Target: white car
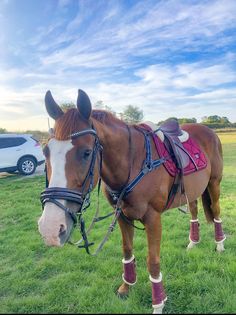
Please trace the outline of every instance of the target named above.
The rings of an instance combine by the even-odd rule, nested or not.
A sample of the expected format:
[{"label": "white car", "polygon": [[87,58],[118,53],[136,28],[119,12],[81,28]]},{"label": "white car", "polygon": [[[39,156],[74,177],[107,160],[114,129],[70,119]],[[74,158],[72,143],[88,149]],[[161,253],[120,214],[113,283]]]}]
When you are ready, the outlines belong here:
[{"label": "white car", "polygon": [[25,134],[0,134],[0,172],[13,172],[17,171],[24,175],[30,175],[34,173],[37,166],[43,164],[45,160],[40,143],[31,136],[33,135]]}]

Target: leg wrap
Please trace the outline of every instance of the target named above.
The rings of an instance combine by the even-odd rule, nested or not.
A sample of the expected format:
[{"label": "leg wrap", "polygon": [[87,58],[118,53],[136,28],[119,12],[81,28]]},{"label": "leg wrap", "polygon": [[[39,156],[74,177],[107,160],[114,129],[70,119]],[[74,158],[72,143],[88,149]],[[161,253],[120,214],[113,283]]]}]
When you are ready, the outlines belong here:
[{"label": "leg wrap", "polygon": [[158,279],[155,279],[150,276],[152,275],[149,275],[149,278],[152,284],[152,304],[153,308],[158,308],[164,305],[164,303],[167,299],[162,282],[162,275],[160,272],[160,275]]},{"label": "leg wrap", "polygon": [[124,272],[122,276],[124,282],[129,285],[134,285],[136,282],[136,266],[135,259],[134,255],[128,260],[122,259],[123,267]]},{"label": "leg wrap", "polygon": [[190,229],[189,240],[193,242],[194,243],[198,243],[199,241],[199,224],[198,219],[194,220],[190,220]]},{"label": "leg wrap", "polygon": [[214,219],[215,233],[215,239],[216,243],[224,241],[226,239],[226,235],[225,237],[222,227],[222,222],[223,221]]}]

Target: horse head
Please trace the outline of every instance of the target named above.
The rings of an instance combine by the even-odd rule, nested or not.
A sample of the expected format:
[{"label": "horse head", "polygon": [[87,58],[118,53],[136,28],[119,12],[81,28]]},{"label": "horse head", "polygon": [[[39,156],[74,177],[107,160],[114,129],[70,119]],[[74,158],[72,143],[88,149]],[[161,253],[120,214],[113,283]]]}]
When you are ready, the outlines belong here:
[{"label": "horse head", "polygon": [[77,108],[70,109],[64,113],[60,107],[54,100],[49,90],[46,94],[45,99],[46,109],[50,117],[55,120],[54,135],[49,141],[45,147],[44,152],[46,159],[46,168],[49,185],[41,195],[41,199],[43,206],[43,212],[38,222],[39,231],[47,245],[54,246],[62,246],[68,240],[76,220],[76,214],[80,212],[83,206],[85,200],[97,183],[99,175],[99,153],[101,147],[95,130],[90,119],[92,108],[90,100],[87,94],[83,91],[79,90],[77,101]]}]

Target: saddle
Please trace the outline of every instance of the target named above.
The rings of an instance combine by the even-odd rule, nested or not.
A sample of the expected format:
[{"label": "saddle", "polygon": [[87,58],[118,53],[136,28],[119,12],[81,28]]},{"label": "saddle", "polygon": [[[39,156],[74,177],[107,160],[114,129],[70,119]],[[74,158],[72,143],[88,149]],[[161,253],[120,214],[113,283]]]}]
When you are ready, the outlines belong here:
[{"label": "saddle", "polygon": [[181,136],[182,134],[182,130],[180,128],[178,121],[174,119],[169,119],[171,120],[168,120],[161,125],[160,128],[163,132],[171,136],[176,137]]},{"label": "saddle", "polygon": [[177,167],[180,171],[180,173],[183,173],[184,168],[189,164],[190,160],[189,155],[184,148],[181,141],[181,136],[183,136],[184,132],[180,127],[178,121],[174,119],[170,119],[162,124],[159,128],[159,129],[164,135],[164,142],[176,164]]},{"label": "saddle", "polygon": [[201,149],[196,141],[186,131],[181,129],[177,120],[171,119],[158,126],[150,121],[147,121],[141,124],[141,127],[151,132],[154,143],[159,156],[167,160],[163,164],[166,170],[174,179],[172,186],[169,192],[168,198],[165,209],[168,209],[171,205],[177,192],[180,190],[181,195],[183,194],[187,197],[185,193],[183,177],[197,171],[204,169],[207,165],[207,161],[204,153]]},{"label": "saddle", "polygon": [[[181,194],[185,194],[184,181],[183,182],[184,173],[184,169],[190,164],[190,159],[195,165],[195,163],[191,157],[188,152],[184,147],[182,143],[187,141],[189,138],[189,134],[185,131],[181,129],[177,120],[173,119],[170,119],[165,122],[159,126],[157,126],[151,122],[146,122],[143,124],[149,127],[156,135],[166,148],[170,156],[176,167],[176,171],[174,181],[171,188],[169,192],[167,203],[165,209],[169,208],[176,194],[180,190]],[[156,145],[157,147],[156,141],[154,139]]]},{"label": "saddle", "polygon": [[175,177],[174,182],[169,193],[168,199],[166,205],[168,209],[179,189],[181,194],[185,194],[185,190],[183,178],[184,174],[184,168],[188,165],[190,161],[189,154],[187,154],[180,140],[180,136],[182,136],[183,132],[180,128],[178,121],[174,119],[170,119],[162,124],[159,128],[164,135],[164,142],[166,147],[170,154],[172,159],[175,163],[178,171]]}]

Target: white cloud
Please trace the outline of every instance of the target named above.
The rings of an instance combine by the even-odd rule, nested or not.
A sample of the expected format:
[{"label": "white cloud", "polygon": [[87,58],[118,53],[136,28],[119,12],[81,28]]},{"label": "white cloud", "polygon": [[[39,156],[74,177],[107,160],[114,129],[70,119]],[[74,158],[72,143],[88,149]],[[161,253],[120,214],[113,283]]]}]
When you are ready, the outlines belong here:
[{"label": "white cloud", "polygon": [[[19,124],[18,128],[23,128],[34,119],[41,120],[42,129],[45,121],[44,94],[50,88],[55,98],[59,102],[76,100],[78,88],[82,88],[90,95],[93,103],[100,99],[120,113],[128,103],[140,106],[147,118],[154,118],[158,121],[174,115],[201,118],[202,112],[228,116],[232,121],[236,121],[235,105],[236,57],[234,50],[235,37],[232,32],[236,24],[236,1],[232,0],[220,1],[188,1],[180,0],[160,1],[148,0],[132,2],[132,8],[127,9],[127,2],[118,1],[80,1],[76,12],[66,20],[65,15],[59,19],[59,13],[53,15],[48,25],[42,24],[33,35],[20,45],[11,47],[14,51],[14,58],[23,61],[21,67],[7,66],[14,63],[4,62],[8,55],[5,53],[0,74],[0,107],[1,111],[0,127],[15,119]],[[66,0],[60,0],[57,5],[65,14],[71,3]],[[0,37],[0,43],[4,41],[5,35]]]}]

